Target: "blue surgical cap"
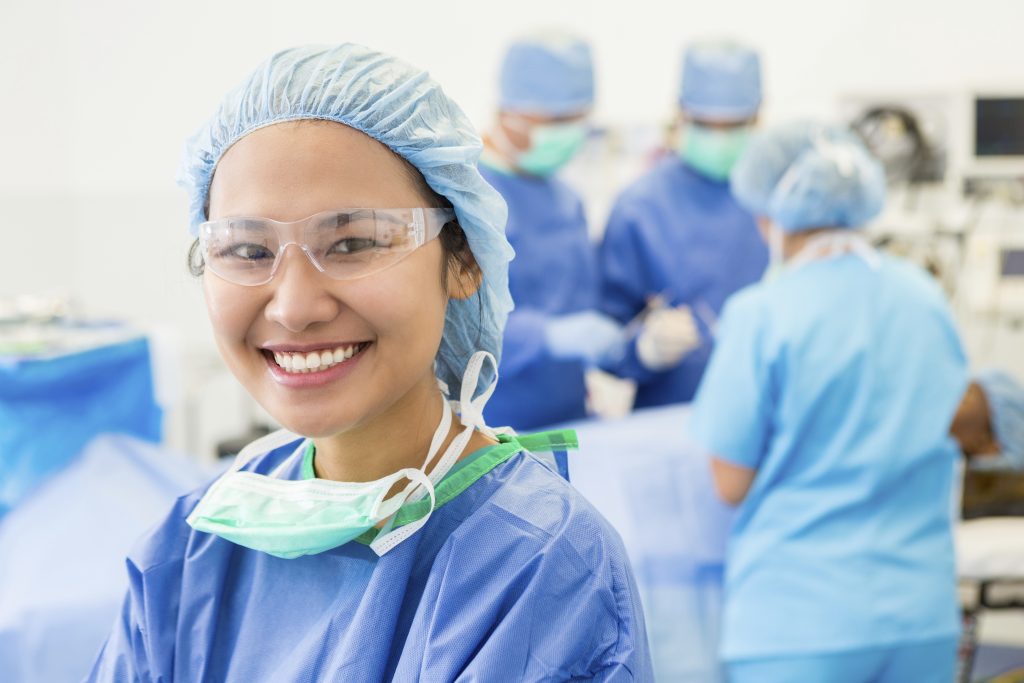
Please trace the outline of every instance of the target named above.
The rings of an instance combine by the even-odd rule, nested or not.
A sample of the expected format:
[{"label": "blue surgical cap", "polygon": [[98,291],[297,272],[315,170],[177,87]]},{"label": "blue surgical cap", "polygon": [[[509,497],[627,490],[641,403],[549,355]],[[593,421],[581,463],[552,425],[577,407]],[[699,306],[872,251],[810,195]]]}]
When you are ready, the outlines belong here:
[{"label": "blue surgical cap", "polygon": [[500,86],[500,106],[502,110],[524,112],[553,116],[563,116],[583,112],[592,106],[594,99],[594,74],[590,48],[586,43],[573,37],[555,34],[548,34],[516,41],[509,47],[501,67]]},{"label": "blue surgical cap", "polygon": [[886,188],[883,168],[867,151],[858,139],[846,129],[805,123],[798,123],[778,127],[753,138],[731,173],[732,192],[742,206],[755,215],[766,216],[784,231],[791,232],[824,227],[860,227],[880,212],[884,205]]},{"label": "blue surgical cap", "polygon": [[699,44],[688,49],[684,56],[679,104],[691,116],[698,119],[716,121],[740,121],[754,117],[757,113],[762,99],[761,72],[760,58],[755,51],[732,43],[720,42]]},{"label": "blue surgical cap", "polygon": [[975,380],[982,388],[988,402],[994,432],[1000,448],[999,464],[1004,467],[1024,470],[1024,387],[1007,373],[996,370],[989,370],[978,374]]},{"label": "blue surgical cap", "polygon": [[[358,45],[346,44],[330,47],[298,47],[274,54],[233,90],[228,93],[211,119],[187,142],[177,181],[189,192],[191,231],[194,236],[205,219],[211,179],[220,158],[231,145],[253,131],[279,122],[314,119],[338,122],[360,131],[390,148],[417,168],[431,188],[451,202],[484,279],[480,288],[471,298],[449,300],[443,336],[436,360],[436,375],[449,386],[451,396],[459,396],[463,371],[474,351],[485,350],[500,359],[503,328],[513,304],[508,287],[508,264],[514,253],[504,234],[508,208],[499,194],[481,177],[476,165],[483,145],[465,114],[425,72],[396,59]],[[494,377],[486,367],[481,380],[487,382]]]}]

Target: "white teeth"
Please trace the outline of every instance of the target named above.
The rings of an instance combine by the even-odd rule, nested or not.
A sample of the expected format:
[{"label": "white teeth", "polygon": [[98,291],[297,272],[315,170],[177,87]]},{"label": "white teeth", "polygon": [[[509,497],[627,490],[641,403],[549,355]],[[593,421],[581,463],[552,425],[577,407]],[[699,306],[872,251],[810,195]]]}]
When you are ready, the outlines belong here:
[{"label": "white teeth", "polygon": [[318,352],[300,353],[274,352],[273,356],[278,366],[289,372],[296,373],[303,373],[314,372],[331,367],[353,357],[361,348],[360,344]]}]

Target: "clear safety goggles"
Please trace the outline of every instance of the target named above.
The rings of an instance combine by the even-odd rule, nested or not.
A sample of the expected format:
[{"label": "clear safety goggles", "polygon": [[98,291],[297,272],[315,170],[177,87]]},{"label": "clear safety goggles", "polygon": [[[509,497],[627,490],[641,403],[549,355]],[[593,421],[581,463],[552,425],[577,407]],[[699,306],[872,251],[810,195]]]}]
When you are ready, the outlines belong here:
[{"label": "clear safety goggles", "polygon": [[281,222],[259,217],[230,217],[202,223],[199,228],[200,249],[206,266],[221,278],[236,284],[254,286],[265,284],[273,278],[288,246],[294,245],[300,248],[318,271],[338,280],[350,280],[365,277],[395,265],[418,248],[438,236],[445,225],[455,219],[454,210],[445,208],[412,208],[408,209],[349,209],[323,212],[295,222]]}]

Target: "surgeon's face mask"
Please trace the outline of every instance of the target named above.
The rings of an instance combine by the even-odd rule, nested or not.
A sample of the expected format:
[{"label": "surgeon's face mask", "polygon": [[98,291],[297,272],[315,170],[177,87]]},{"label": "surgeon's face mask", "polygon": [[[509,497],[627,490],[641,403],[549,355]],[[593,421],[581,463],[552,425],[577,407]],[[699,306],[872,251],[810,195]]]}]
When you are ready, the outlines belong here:
[{"label": "surgeon's face mask", "polygon": [[719,129],[691,122],[685,125],[677,151],[685,162],[707,178],[721,182],[726,180],[748,144],[751,135],[750,127],[746,125],[725,129]]},{"label": "surgeon's face mask", "polygon": [[528,135],[530,144],[526,150],[518,152],[514,157],[516,166],[527,173],[541,177],[548,177],[554,174],[573,158],[585,142],[589,128],[583,120],[544,124],[529,124],[524,121],[506,119],[504,125]]},{"label": "surgeon's face mask", "polygon": [[[317,479],[305,480],[279,479],[278,474],[296,457],[301,457],[308,443],[304,440],[296,452],[269,475],[240,470],[253,457],[272,451],[300,437],[283,430],[250,444],[238,456],[230,469],[213,484],[186,520],[197,531],[214,534],[240,545],[286,559],[321,553],[349,542],[370,529],[385,523],[370,547],[381,556],[409,537],[425,524],[436,504],[435,486],[452,469],[477,427],[486,430],[482,416],[483,408],[494,389],[494,382],[477,398],[473,399],[483,364],[487,360],[495,364],[492,355],[479,351],[470,360],[464,378],[459,402],[451,407],[441,394],[442,418],[433,438],[425,460],[421,468],[407,468],[370,482],[343,482]],[[430,507],[424,516],[397,529],[391,529],[396,512],[407,502],[413,502],[426,496],[430,497]],[[464,429],[451,443],[427,476],[426,472],[450,431],[453,408],[458,408]],[[403,489],[387,498],[392,486],[404,480],[410,481]]]}]

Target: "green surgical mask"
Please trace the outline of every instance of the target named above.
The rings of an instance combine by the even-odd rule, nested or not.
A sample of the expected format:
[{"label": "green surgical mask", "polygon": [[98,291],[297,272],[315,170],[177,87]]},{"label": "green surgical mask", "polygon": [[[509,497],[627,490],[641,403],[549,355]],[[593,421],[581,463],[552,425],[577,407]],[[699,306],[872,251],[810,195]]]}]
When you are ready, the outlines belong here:
[{"label": "green surgical mask", "polygon": [[[344,482],[318,479],[304,480],[281,479],[279,475],[292,458],[287,459],[269,476],[240,469],[252,458],[284,446],[300,437],[283,430],[258,440],[242,450],[229,470],[210,487],[187,518],[187,523],[195,530],[217,535],[233,543],[285,559],[321,553],[349,542],[375,526],[385,523],[382,531],[369,546],[380,557],[408,538],[426,523],[436,504],[435,486],[452,469],[477,427],[486,429],[482,416],[483,408],[493,391],[493,383],[478,397],[474,398],[483,364],[487,359],[495,366],[494,357],[484,351],[473,354],[464,375],[460,401],[462,430],[441,455],[440,450],[453,424],[452,409],[441,394],[442,415],[425,460],[421,468],[405,468],[372,482]],[[429,496],[430,504],[424,516],[397,529],[392,528],[394,517],[404,503],[418,499]],[[391,488],[403,480],[410,481],[403,489],[387,498]],[[298,457],[306,446],[304,442],[291,458]],[[427,468],[440,454],[428,477]]]},{"label": "green surgical mask", "polygon": [[551,176],[572,159],[587,138],[587,127],[584,123],[574,122],[533,126],[530,131],[530,147],[516,158],[516,166],[530,174],[543,177]]},{"label": "green surgical mask", "polygon": [[750,128],[745,126],[722,130],[692,123],[687,126],[681,139],[678,151],[684,161],[704,176],[717,181],[726,181],[731,171],[747,146],[750,136]]}]

